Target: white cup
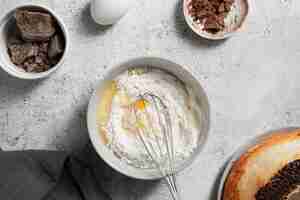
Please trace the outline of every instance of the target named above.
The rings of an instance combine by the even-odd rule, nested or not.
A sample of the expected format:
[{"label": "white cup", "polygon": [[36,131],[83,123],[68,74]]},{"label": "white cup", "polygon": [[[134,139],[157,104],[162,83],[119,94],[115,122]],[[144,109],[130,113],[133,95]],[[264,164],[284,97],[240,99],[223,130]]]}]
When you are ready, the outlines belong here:
[{"label": "white cup", "polygon": [[[25,5],[19,6],[11,10],[4,15],[0,20],[0,67],[9,74],[17,78],[22,79],[26,79],[30,80],[39,79],[47,77],[58,69],[62,65],[66,58],[66,56],[69,50],[69,38],[68,33],[66,27],[59,16],[52,10],[46,6],[36,5],[28,4],[30,5]],[[31,72],[27,72],[14,64],[12,62],[8,53],[7,40],[8,31],[10,27],[14,24],[14,14],[17,9],[25,9],[23,8],[34,9],[43,10],[48,12],[54,17],[61,29],[65,40],[65,49],[62,57],[58,63],[47,71],[36,73]]]}]

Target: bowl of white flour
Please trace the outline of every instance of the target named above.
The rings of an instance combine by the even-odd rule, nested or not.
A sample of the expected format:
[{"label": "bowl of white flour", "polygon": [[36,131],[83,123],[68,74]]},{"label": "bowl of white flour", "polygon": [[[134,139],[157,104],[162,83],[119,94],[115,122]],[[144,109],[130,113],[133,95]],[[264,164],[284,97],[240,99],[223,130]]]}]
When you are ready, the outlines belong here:
[{"label": "bowl of white flour", "polygon": [[[164,59],[151,57],[143,57],[130,60],[122,63],[108,70],[104,74],[91,98],[88,109],[88,123],[89,135],[95,149],[101,158],[109,165],[116,170],[127,176],[140,179],[155,179],[162,178],[160,173],[156,168],[137,136],[138,131],[134,123],[133,108],[142,109],[148,105],[140,102],[139,96],[144,93],[150,93],[156,95],[165,103],[169,110],[171,121],[174,146],[175,171],[179,172],[191,164],[202,148],[207,138],[209,127],[209,106],[206,94],[197,79],[184,67],[170,61]],[[153,116],[151,127],[152,128],[158,124],[156,119]]]}]

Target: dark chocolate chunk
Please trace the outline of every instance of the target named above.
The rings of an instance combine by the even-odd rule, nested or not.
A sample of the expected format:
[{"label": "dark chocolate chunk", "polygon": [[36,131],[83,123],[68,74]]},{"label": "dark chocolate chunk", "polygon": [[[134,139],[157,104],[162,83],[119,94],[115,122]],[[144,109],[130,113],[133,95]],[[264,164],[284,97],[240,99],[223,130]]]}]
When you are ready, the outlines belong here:
[{"label": "dark chocolate chunk", "polygon": [[27,41],[46,41],[50,39],[50,37],[54,35],[55,31],[55,25],[53,17],[50,14],[42,12],[23,10],[20,9],[16,11],[15,15],[17,26],[19,29],[21,33],[22,38]]},{"label": "dark chocolate chunk", "polygon": [[17,28],[15,23],[14,23],[9,27],[7,37],[7,41],[8,45],[19,44],[20,44],[24,43],[19,31],[18,28]]},{"label": "dark chocolate chunk", "polygon": [[12,62],[19,67],[23,69],[27,72],[42,72],[46,71],[58,63],[61,58],[64,51],[64,47],[65,43],[63,35],[61,31],[55,22],[53,17],[48,13],[38,11],[34,11],[22,9],[18,9],[15,14],[16,21],[11,27],[8,34],[8,38],[7,42],[8,52]]},{"label": "dark chocolate chunk", "polygon": [[209,16],[206,20],[204,24],[205,30],[207,30],[213,33],[217,32],[223,29],[223,24],[222,20],[221,23],[218,18],[218,16],[214,15],[210,15],[212,16]]},{"label": "dark chocolate chunk", "polygon": [[48,56],[51,60],[52,59],[63,53],[64,49],[64,42],[60,35],[56,34],[55,36],[51,38],[49,45]]},{"label": "dark chocolate chunk", "polygon": [[39,44],[39,51],[47,54],[49,45],[49,42],[43,42]]},{"label": "dark chocolate chunk", "polygon": [[216,33],[222,30],[224,30],[225,26],[225,24],[224,20],[227,16],[234,2],[234,0],[191,0],[191,1],[188,6],[189,10],[189,13],[195,22],[204,24],[203,25],[203,29],[211,33]]},{"label": "dark chocolate chunk", "polygon": [[9,51],[11,58],[12,62],[17,65],[18,65],[22,64],[25,60],[29,58],[37,55],[38,53],[38,46],[34,44],[30,43],[26,43],[22,44],[15,44],[9,45]]},{"label": "dark chocolate chunk", "polygon": [[23,65],[25,70],[25,71],[30,72],[42,72],[48,70],[50,68],[49,59],[48,61],[47,55],[43,54],[44,53],[40,53],[36,56],[26,60]]},{"label": "dark chocolate chunk", "polygon": [[221,3],[218,9],[219,14],[220,13],[223,13],[225,10],[225,4],[223,3]]},{"label": "dark chocolate chunk", "polygon": [[9,45],[9,51],[12,62],[23,69],[28,72],[40,72],[48,70],[51,66],[52,63],[49,61],[48,54],[48,44],[47,42],[41,43],[35,43],[25,42],[27,43]]},{"label": "dark chocolate chunk", "polygon": [[231,10],[232,4],[230,3],[225,3],[225,8],[226,12],[229,12]]}]

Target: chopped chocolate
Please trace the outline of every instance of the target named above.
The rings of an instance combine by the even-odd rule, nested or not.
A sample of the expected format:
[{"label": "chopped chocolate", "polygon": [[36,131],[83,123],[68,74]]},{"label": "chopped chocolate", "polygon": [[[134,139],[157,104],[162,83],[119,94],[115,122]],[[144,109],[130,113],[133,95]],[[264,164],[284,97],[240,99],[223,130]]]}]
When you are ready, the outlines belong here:
[{"label": "chopped chocolate", "polygon": [[204,25],[204,27],[208,30],[209,30],[213,33],[217,32],[223,28],[223,26],[222,22],[220,23],[217,18],[217,16],[210,16],[205,20]]},{"label": "chopped chocolate", "polygon": [[49,61],[47,57],[48,56],[42,53],[40,53],[36,56],[26,60],[23,65],[24,70],[28,72],[42,72],[48,70],[50,67]]},{"label": "chopped chocolate", "polygon": [[63,54],[65,46],[64,36],[59,26],[55,23],[54,19],[51,14],[43,12],[37,11],[33,11],[22,9],[23,10],[18,9],[15,14],[16,21],[10,28],[7,38],[7,42],[8,52],[12,62],[17,66],[23,69],[27,72],[43,72],[48,70],[59,62]]},{"label": "chopped chocolate", "polygon": [[224,20],[227,16],[230,11],[232,6],[234,2],[234,0],[191,0],[190,4],[189,5],[189,12],[195,22],[204,24],[203,25],[203,29],[211,33],[216,33],[223,30],[225,28],[225,24]]},{"label": "chopped chocolate", "polygon": [[64,49],[64,43],[62,38],[57,34],[55,36],[51,38],[49,46],[48,54],[49,58],[54,58],[63,53]]},{"label": "chopped chocolate", "polygon": [[17,28],[15,23],[14,22],[11,26],[10,28],[9,26],[7,37],[7,41],[9,45],[16,44],[20,44],[24,43],[21,36],[19,31],[18,28]]},{"label": "chopped chocolate", "polygon": [[291,199],[288,197],[294,196],[294,192],[300,187],[300,160],[296,160],[289,163],[280,170],[277,174],[273,176],[269,182],[258,190],[258,191],[255,195],[255,199],[258,200],[284,200]]},{"label": "chopped chocolate", "polygon": [[221,13],[225,12],[225,3],[221,3],[218,8],[218,12]]},{"label": "chopped chocolate", "polygon": [[30,43],[25,43],[21,44],[15,44],[9,45],[9,50],[12,62],[17,65],[19,65],[25,61],[25,60],[29,58],[37,55],[38,53],[38,45]]},{"label": "chopped chocolate", "polygon": [[17,26],[19,29],[21,33],[22,38],[27,41],[45,41],[49,40],[51,36],[55,33],[55,25],[53,17],[50,14],[42,12],[24,10],[20,9],[19,8],[16,12],[15,16],[17,24]]},{"label": "chopped chocolate", "polygon": [[22,68],[26,71],[31,72],[41,72],[41,70],[46,70],[50,68],[50,62],[46,52],[44,50],[45,47],[43,45],[36,43],[25,43],[21,44],[14,44],[9,46],[9,52],[13,63]]},{"label": "chopped chocolate", "polygon": [[227,2],[223,5],[225,5],[225,11],[228,12],[230,11],[232,4],[233,3]]},{"label": "chopped chocolate", "polygon": [[40,51],[44,53],[47,53],[48,51],[49,42],[43,42],[39,44]]}]

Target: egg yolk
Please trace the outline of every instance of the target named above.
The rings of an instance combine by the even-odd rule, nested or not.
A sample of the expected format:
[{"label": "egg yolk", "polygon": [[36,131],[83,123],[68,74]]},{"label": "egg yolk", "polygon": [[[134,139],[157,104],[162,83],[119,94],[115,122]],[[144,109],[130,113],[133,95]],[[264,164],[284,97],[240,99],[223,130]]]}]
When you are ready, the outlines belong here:
[{"label": "egg yolk", "polygon": [[143,111],[143,109],[144,111],[147,105],[148,107],[148,103],[149,104],[147,100],[143,99],[140,99],[136,101],[135,100],[134,105],[135,109]]}]

